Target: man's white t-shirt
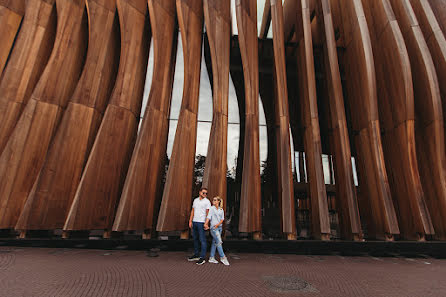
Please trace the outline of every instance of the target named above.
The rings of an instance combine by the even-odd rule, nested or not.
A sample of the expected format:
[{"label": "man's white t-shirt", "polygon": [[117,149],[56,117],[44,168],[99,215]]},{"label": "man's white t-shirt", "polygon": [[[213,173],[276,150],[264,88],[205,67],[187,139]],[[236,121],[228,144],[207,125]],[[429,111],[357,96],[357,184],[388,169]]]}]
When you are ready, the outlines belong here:
[{"label": "man's white t-shirt", "polygon": [[192,209],[193,207],[194,211],[193,222],[196,222],[205,223],[206,217],[206,210],[210,210],[211,205],[210,201],[206,198],[201,199],[198,197],[194,199]]}]

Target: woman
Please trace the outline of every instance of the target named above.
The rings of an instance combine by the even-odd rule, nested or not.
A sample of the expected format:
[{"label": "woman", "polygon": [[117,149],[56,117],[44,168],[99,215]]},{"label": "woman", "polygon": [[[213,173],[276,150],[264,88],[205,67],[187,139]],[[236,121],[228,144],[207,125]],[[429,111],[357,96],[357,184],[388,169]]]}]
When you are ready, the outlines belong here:
[{"label": "woman", "polygon": [[221,235],[222,229],[222,225],[224,221],[224,211],[222,207],[223,205],[223,200],[217,196],[212,199],[212,205],[210,209],[204,226],[207,231],[209,228],[209,221],[211,225],[210,232],[213,238],[210,254],[209,263],[219,263],[215,258],[215,252],[217,248],[220,257],[220,261],[225,265],[230,265],[223,251]]}]

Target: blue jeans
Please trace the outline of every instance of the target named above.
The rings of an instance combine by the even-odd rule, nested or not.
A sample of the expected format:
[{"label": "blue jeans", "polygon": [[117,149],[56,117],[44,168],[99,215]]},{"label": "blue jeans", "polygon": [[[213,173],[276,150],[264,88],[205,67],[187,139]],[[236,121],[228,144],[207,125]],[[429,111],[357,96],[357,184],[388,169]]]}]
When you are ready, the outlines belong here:
[{"label": "blue jeans", "polygon": [[[194,249],[194,255],[199,256],[201,257],[199,258],[205,258],[206,254],[206,250],[207,248],[205,232],[204,227],[204,223],[197,222],[193,222],[193,229]],[[201,253],[200,250],[200,244],[201,246]]]},{"label": "blue jeans", "polygon": [[214,258],[216,249],[217,249],[221,259],[225,257],[224,251],[223,253],[222,243],[223,243],[221,238],[222,226],[216,227],[218,228],[211,227],[210,232],[213,238],[210,253],[210,257]]}]

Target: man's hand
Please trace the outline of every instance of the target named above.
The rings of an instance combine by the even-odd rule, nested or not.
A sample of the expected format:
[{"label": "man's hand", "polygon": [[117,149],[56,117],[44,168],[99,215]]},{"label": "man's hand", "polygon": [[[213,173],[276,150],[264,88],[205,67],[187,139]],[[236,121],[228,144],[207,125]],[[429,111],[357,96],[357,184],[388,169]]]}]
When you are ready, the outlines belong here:
[{"label": "man's hand", "polygon": [[189,221],[189,227],[191,230],[193,226],[192,221]]},{"label": "man's hand", "polygon": [[204,230],[209,230],[209,227],[206,223],[204,226]]}]

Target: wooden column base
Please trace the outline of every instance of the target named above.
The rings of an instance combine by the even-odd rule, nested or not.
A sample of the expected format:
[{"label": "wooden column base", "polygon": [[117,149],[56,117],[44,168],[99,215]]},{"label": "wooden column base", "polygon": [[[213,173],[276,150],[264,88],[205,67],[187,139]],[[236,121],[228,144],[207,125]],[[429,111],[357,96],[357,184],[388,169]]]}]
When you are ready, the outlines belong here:
[{"label": "wooden column base", "polygon": [[258,232],[253,232],[252,235],[253,240],[262,240],[262,234],[259,230]]},{"label": "wooden column base", "polygon": [[330,241],[330,234],[324,233],[325,234],[321,234],[321,238],[319,238],[323,241]]},{"label": "wooden column base", "polygon": [[111,230],[104,230],[103,237],[105,239],[109,239],[111,238],[111,234],[112,234]]},{"label": "wooden column base", "polygon": [[385,241],[389,241],[393,242],[395,239],[394,240],[394,235],[392,234],[385,234]]},{"label": "wooden column base", "polygon": [[19,239],[25,239],[27,234],[27,231],[25,230],[21,230],[18,236]]},{"label": "wooden column base", "polygon": [[189,231],[190,230],[185,230],[181,232],[180,239],[184,239],[185,240],[189,239],[190,234]]},{"label": "wooden column base", "polygon": [[297,240],[297,237],[295,233],[287,233],[286,236],[287,236],[287,240]]},{"label": "wooden column base", "polygon": [[62,239],[66,239],[70,238],[70,231],[63,231],[62,234]]},{"label": "wooden column base", "polygon": [[144,240],[148,240],[152,238],[152,235],[151,230],[145,230],[142,235],[142,239]]}]

